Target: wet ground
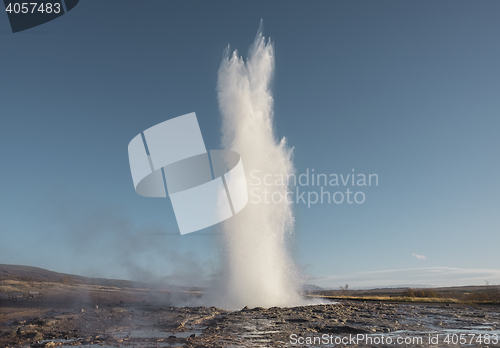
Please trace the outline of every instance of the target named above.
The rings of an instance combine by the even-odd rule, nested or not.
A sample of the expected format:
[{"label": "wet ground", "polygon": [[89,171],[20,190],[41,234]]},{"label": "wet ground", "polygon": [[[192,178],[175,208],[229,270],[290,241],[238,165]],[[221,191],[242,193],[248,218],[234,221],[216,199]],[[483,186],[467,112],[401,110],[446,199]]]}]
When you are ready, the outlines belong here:
[{"label": "wet ground", "polygon": [[344,302],[289,308],[247,308],[232,311],[211,307],[180,307],[160,306],[154,303],[118,304],[110,303],[98,308],[70,309],[62,308],[40,311],[39,315],[23,315],[20,307],[18,319],[14,319],[14,311],[0,319],[0,347],[204,347],[397,347],[500,347],[500,306],[478,306],[431,304],[407,304],[343,301]]}]

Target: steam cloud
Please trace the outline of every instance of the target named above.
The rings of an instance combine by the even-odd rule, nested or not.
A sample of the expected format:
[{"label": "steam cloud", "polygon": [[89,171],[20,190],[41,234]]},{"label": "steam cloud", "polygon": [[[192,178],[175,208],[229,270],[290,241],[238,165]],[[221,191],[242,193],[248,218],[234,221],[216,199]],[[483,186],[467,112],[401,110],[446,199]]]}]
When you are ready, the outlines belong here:
[{"label": "steam cloud", "polygon": [[[296,268],[287,250],[287,237],[292,233],[294,221],[291,204],[284,200],[279,204],[249,203],[244,210],[223,223],[225,250],[224,270],[226,291],[223,305],[230,308],[253,307],[288,306],[300,304],[301,299],[298,293],[298,280]],[[266,41],[260,28],[245,62],[236,50],[230,54],[228,47],[218,72],[218,83],[217,87],[219,107],[222,115],[222,148],[238,152],[241,156],[248,179],[252,170],[260,170],[262,174],[281,175],[285,177],[293,172],[292,149],[287,147],[285,137],[280,142],[276,138],[273,128],[273,99],[270,89],[274,68],[274,46],[270,40]],[[278,191],[281,197],[286,196],[287,186],[267,187],[262,184],[261,191],[267,189],[270,195]]]}]

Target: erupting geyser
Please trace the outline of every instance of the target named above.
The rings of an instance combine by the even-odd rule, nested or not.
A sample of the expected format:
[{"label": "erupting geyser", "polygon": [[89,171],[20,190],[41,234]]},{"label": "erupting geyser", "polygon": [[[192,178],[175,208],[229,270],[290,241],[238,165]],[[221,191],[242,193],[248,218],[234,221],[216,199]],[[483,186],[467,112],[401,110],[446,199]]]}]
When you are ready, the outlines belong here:
[{"label": "erupting geyser", "polygon": [[[275,197],[286,197],[287,186],[267,186],[262,182],[258,186],[249,173],[253,171],[261,177],[269,173],[273,178],[280,174],[285,178],[293,172],[292,150],[287,147],[285,139],[278,141],[273,129],[273,100],[270,88],[274,67],[274,48],[272,42],[266,41],[260,28],[256,38],[250,49],[246,63],[236,50],[231,54],[228,48],[219,69],[217,86],[219,107],[222,115],[222,148],[238,152],[242,157],[249,189],[261,193],[266,189],[270,197],[276,192]],[[224,306],[234,308],[263,306],[262,307],[299,305],[302,301],[298,291],[299,285],[295,265],[287,250],[287,237],[292,233],[294,220],[291,204],[284,199],[277,203],[255,203],[256,199],[251,199],[243,211],[223,223],[225,246],[225,281]]]}]

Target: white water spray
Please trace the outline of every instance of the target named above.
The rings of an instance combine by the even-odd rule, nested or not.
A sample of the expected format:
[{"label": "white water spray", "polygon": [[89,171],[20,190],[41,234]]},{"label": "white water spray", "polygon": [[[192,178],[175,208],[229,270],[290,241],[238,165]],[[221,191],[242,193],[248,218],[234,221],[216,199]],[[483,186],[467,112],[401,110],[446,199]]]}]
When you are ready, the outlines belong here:
[{"label": "white water spray", "polygon": [[[286,197],[287,186],[267,186],[262,182],[256,186],[257,181],[250,176],[252,171],[261,178],[268,173],[273,178],[280,174],[285,178],[294,171],[291,159],[292,150],[287,147],[285,139],[277,141],[273,128],[273,99],[270,89],[270,85],[274,69],[274,47],[270,40],[266,42],[260,29],[250,49],[246,63],[235,50],[231,55],[228,48],[219,69],[217,86],[219,107],[222,115],[222,148],[236,151],[241,155],[246,174],[249,190],[262,193],[264,189],[268,190],[270,198],[275,191],[275,197]],[[232,218],[224,222],[224,235],[226,246],[225,284],[224,305],[231,308],[252,307],[290,306],[302,304],[298,290],[296,268],[287,250],[287,240],[292,232],[294,220],[291,204],[284,200],[279,203],[253,203],[252,195],[245,209]]]}]

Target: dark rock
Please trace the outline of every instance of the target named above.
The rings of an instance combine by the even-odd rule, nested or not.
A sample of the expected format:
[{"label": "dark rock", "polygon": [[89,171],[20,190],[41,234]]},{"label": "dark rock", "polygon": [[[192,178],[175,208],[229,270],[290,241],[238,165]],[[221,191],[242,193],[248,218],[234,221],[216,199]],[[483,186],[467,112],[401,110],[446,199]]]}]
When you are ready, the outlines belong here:
[{"label": "dark rock", "polygon": [[300,323],[307,322],[310,320],[303,318],[287,318],[289,319],[284,319],[288,322],[295,323]]},{"label": "dark rock", "polygon": [[350,334],[356,334],[369,333],[370,331],[363,329],[345,325],[341,326],[317,326],[315,327],[316,331],[320,333],[341,334],[347,333]]}]

